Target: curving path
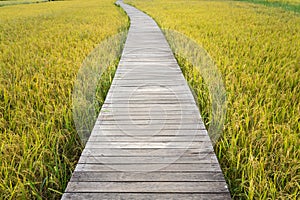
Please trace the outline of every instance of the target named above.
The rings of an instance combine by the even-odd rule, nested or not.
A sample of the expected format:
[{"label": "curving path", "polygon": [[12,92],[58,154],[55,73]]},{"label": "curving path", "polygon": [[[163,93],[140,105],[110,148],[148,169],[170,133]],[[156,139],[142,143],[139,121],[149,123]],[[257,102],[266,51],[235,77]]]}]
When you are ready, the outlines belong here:
[{"label": "curving path", "polygon": [[208,135],[191,92],[163,34],[152,18],[131,6],[118,2],[130,16],[131,24],[121,59],[111,87],[94,128],[64,194],[62,199],[231,199],[228,189]]}]

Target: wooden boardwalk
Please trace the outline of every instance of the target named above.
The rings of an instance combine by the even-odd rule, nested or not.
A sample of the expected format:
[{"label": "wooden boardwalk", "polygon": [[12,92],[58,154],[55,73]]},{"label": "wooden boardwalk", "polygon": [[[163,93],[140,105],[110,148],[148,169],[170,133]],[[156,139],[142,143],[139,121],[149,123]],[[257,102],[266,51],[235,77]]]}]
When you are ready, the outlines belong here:
[{"label": "wooden boardwalk", "polygon": [[62,199],[231,199],[228,189],[208,135],[191,92],[164,36],[154,20],[142,12],[128,5],[119,2],[131,19],[131,24],[121,59],[113,82],[94,128],[64,194]]}]

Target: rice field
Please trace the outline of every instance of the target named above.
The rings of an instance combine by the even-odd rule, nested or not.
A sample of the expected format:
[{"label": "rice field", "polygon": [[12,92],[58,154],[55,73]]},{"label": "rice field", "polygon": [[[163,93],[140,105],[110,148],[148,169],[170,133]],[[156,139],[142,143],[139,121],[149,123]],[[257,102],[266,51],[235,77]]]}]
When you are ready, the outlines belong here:
[{"label": "rice field", "polygon": [[[127,16],[119,7],[115,6],[113,0],[90,0],[86,1],[72,0],[70,1],[54,1],[45,3],[7,6],[0,7],[0,136],[0,199],[56,199],[60,197],[66,186],[82,149],[79,137],[76,132],[72,115],[72,92],[77,73],[85,58],[99,43],[109,37],[127,29],[129,25]],[[106,73],[101,86],[104,92],[108,89],[113,73]],[[102,92],[98,98],[103,97]]]},{"label": "rice field", "polygon": [[[300,195],[300,78],[300,29],[299,0],[278,0],[266,1],[252,0],[256,4],[235,1],[175,0],[126,0],[153,17],[162,28],[181,32],[196,42],[208,52],[222,74],[227,94],[227,115],[222,137],[215,147],[220,163],[232,195],[236,199],[297,199]],[[126,15],[120,8],[115,6],[113,0],[71,0],[6,6],[0,7],[0,145],[1,152],[0,161],[0,199],[56,199],[60,197],[65,188],[82,149],[81,141],[76,132],[72,114],[72,93],[77,73],[85,59],[94,48],[107,38],[127,29],[130,24]],[[210,106],[211,100],[201,74],[179,53],[177,57],[187,80],[197,95],[197,101],[208,127],[211,119]],[[116,63],[104,73],[97,89],[96,97],[98,102],[95,106],[98,112],[109,88],[115,69]],[[0,5],[7,3],[24,1],[0,1]],[[278,6],[272,6],[271,3],[282,3]],[[281,5],[292,5],[292,9]]]},{"label": "rice field", "polygon": [[[215,147],[220,163],[232,195],[236,199],[297,199],[300,195],[300,95],[300,15],[282,8],[244,2],[230,1],[209,1],[197,0],[193,1],[177,0],[154,0],[150,1],[134,0],[126,0],[131,4],[144,11],[155,19],[163,29],[175,30],[184,34],[196,42],[208,52],[222,74],[227,94],[227,109],[226,120],[223,135]],[[199,105],[204,105],[210,101],[208,96],[199,92],[199,88],[205,88],[202,83],[201,74],[191,66],[187,60],[177,55],[183,71],[188,81],[198,94]],[[209,108],[204,108],[202,114],[209,117]]]}]

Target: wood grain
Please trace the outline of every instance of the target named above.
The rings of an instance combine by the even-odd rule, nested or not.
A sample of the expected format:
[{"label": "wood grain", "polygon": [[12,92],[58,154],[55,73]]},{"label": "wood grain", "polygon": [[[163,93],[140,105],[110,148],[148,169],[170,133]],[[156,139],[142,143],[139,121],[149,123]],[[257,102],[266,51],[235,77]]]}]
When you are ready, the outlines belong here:
[{"label": "wood grain", "polygon": [[136,9],[120,1],[118,2],[130,18],[131,24],[121,58],[113,81],[92,132],[64,194],[62,199],[182,199],[188,200],[195,199],[230,199],[230,195],[215,153],[191,91],[162,32],[153,19]]}]

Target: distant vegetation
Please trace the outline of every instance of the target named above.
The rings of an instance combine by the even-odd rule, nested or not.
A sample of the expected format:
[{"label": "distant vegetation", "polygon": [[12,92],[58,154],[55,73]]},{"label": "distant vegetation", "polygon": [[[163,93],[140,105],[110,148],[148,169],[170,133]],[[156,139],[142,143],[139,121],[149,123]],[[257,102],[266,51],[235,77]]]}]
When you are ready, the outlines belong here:
[{"label": "distant vegetation", "polygon": [[266,6],[275,7],[279,7],[287,10],[296,12],[300,13],[300,0],[235,0],[238,1],[245,1],[247,2],[261,4]]},{"label": "distant vegetation", "polygon": [[[128,18],[122,10],[114,5],[114,0],[70,0],[68,1],[25,5],[5,6],[0,8],[0,140],[0,199],[58,199],[64,190],[77,161],[82,148],[74,125],[72,113],[72,92],[78,69],[87,55],[104,39],[128,27]],[[103,85],[98,87],[105,91],[110,86],[105,81],[111,81],[111,73],[108,73]]]},{"label": "distant vegetation", "polygon": [[8,6],[22,4],[27,4],[38,3],[47,2],[50,0],[0,0],[0,7],[3,6]]},{"label": "distant vegetation", "polygon": [[[230,188],[231,193],[235,199],[297,199],[300,195],[300,164],[300,77],[300,15],[278,7],[277,8],[250,3],[229,1],[216,1],[154,0],[150,1],[136,0],[126,0],[154,18],[162,28],[179,31],[194,40],[208,51],[223,75],[227,93],[227,116],[222,138],[215,147],[223,171]],[[209,100],[206,94],[201,95],[201,88],[205,88],[200,77],[201,73],[193,69],[186,60],[178,57],[187,80],[197,92],[199,105],[208,105]],[[204,116],[210,116],[206,112],[210,107],[200,110]]]}]

